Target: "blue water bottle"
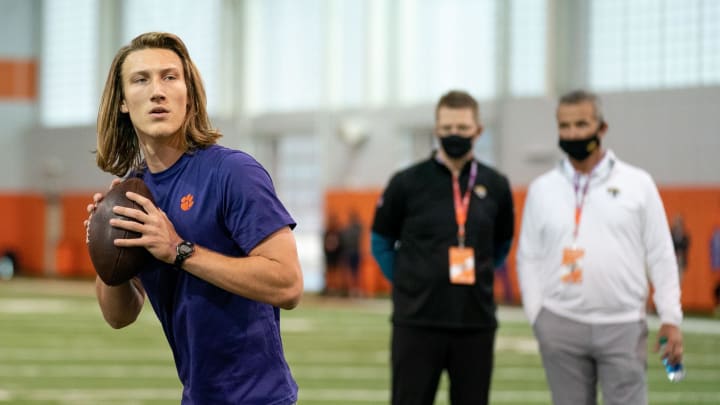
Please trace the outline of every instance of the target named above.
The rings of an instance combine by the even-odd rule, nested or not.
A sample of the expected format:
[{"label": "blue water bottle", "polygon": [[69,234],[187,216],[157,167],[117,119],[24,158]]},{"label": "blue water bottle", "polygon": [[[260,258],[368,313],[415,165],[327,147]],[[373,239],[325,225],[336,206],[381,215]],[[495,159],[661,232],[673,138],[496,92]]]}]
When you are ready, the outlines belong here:
[{"label": "blue water bottle", "polygon": [[[675,364],[671,364],[666,356],[662,358],[662,363],[665,369],[669,381],[674,382],[678,382],[683,380],[685,376],[685,370],[681,361]],[[664,336],[659,339],[660,351],[662,352],[667,342],[667,338]]]}]

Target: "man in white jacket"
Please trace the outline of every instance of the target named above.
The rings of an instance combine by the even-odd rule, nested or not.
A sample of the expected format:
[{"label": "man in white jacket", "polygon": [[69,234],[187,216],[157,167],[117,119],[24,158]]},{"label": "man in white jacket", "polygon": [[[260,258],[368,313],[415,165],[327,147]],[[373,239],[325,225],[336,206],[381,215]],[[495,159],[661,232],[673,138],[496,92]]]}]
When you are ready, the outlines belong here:
[{"label": "man in white jacket", "polygon": [[598,381],[605,404],[647,404],[647,328],[645,310],[649,277],[655,289],[653,298],[661,320],[658,338],[667,340],[660,355],[674,365],[682,361],[682,337],[679,327],[682,317],[677,266],[664,208],[655,184],[648,173],[619,160],[612,151],[603,148],[600,143],[608,130],[596,95],[583,91],[574,91],[562,97],[557,108],[557,120],[560,148],[568,155],[556,167],[533,181],[529,188],[524,208],[517,263],[524,308],[538,340],[547,379],[555,405],[573,405],[596,404]]}]

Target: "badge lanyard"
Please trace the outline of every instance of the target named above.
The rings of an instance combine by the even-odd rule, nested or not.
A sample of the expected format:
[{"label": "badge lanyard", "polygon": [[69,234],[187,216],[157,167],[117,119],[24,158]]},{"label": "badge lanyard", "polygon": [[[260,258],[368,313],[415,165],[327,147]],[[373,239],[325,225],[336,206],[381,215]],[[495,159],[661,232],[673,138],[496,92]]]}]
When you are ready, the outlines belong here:
[{"label": "badge lanyard", "polygon": [[459,181],[459,175],[453,174],[453,192],[455,216],[458,227],[458,242],[460,247],[464,247],[465,241],[465,225],[467,221],[467,215],[470,201],[470,197],[477,173],[477,162],[473,161],[471,167],[470,174],[466,191],[462,197],[461,196]]},{"label": "badge lanyard", "polygon": [[579,231],[579,227],[582,215],[582,213],[589,186],[591,180],[592,172],[589,173],[587,181],[582,189],[582,194],[578,196],[578,192],[580,191],[580,175],[576,174],[574,180],[575,208],[574,224],[573,239],[573,245],[576,244]]}]

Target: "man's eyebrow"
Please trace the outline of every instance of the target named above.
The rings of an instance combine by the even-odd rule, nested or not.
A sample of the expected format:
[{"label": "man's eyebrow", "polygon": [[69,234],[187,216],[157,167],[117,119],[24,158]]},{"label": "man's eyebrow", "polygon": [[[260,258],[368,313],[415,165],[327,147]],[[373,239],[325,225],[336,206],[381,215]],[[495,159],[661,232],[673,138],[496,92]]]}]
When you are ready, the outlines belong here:
[{"label": "man's eyebrow", "polygon": [[167,67],[156,69],[151,68],[149,69],[141,69],[129,72],[129,75],[147,75],[151,73],[152,72],[159,72],[160,74],[164,74],[172,72],[177,72],[178,74],[181,70],[180,68],[173,66],[169,66],[171,67]]}]

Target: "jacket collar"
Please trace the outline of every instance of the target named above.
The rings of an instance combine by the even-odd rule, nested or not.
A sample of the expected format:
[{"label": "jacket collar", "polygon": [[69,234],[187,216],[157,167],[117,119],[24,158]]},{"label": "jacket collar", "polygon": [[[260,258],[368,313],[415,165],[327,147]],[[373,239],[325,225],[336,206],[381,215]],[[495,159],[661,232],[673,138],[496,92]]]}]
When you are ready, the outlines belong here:
[{"label": "jacket collar", "polygon": [[591,172],[589,175],[578,172],[574,168],[567,157],[561,160],[558,168],[565,178],[567,178],[570,182],[574,182],[577,177],[584,180],[588,179],[593,182],[599,182],[604,180],[609,177],[616,163],[617,159],[613,151],[611,150],[606,150],[604,156]]}]

